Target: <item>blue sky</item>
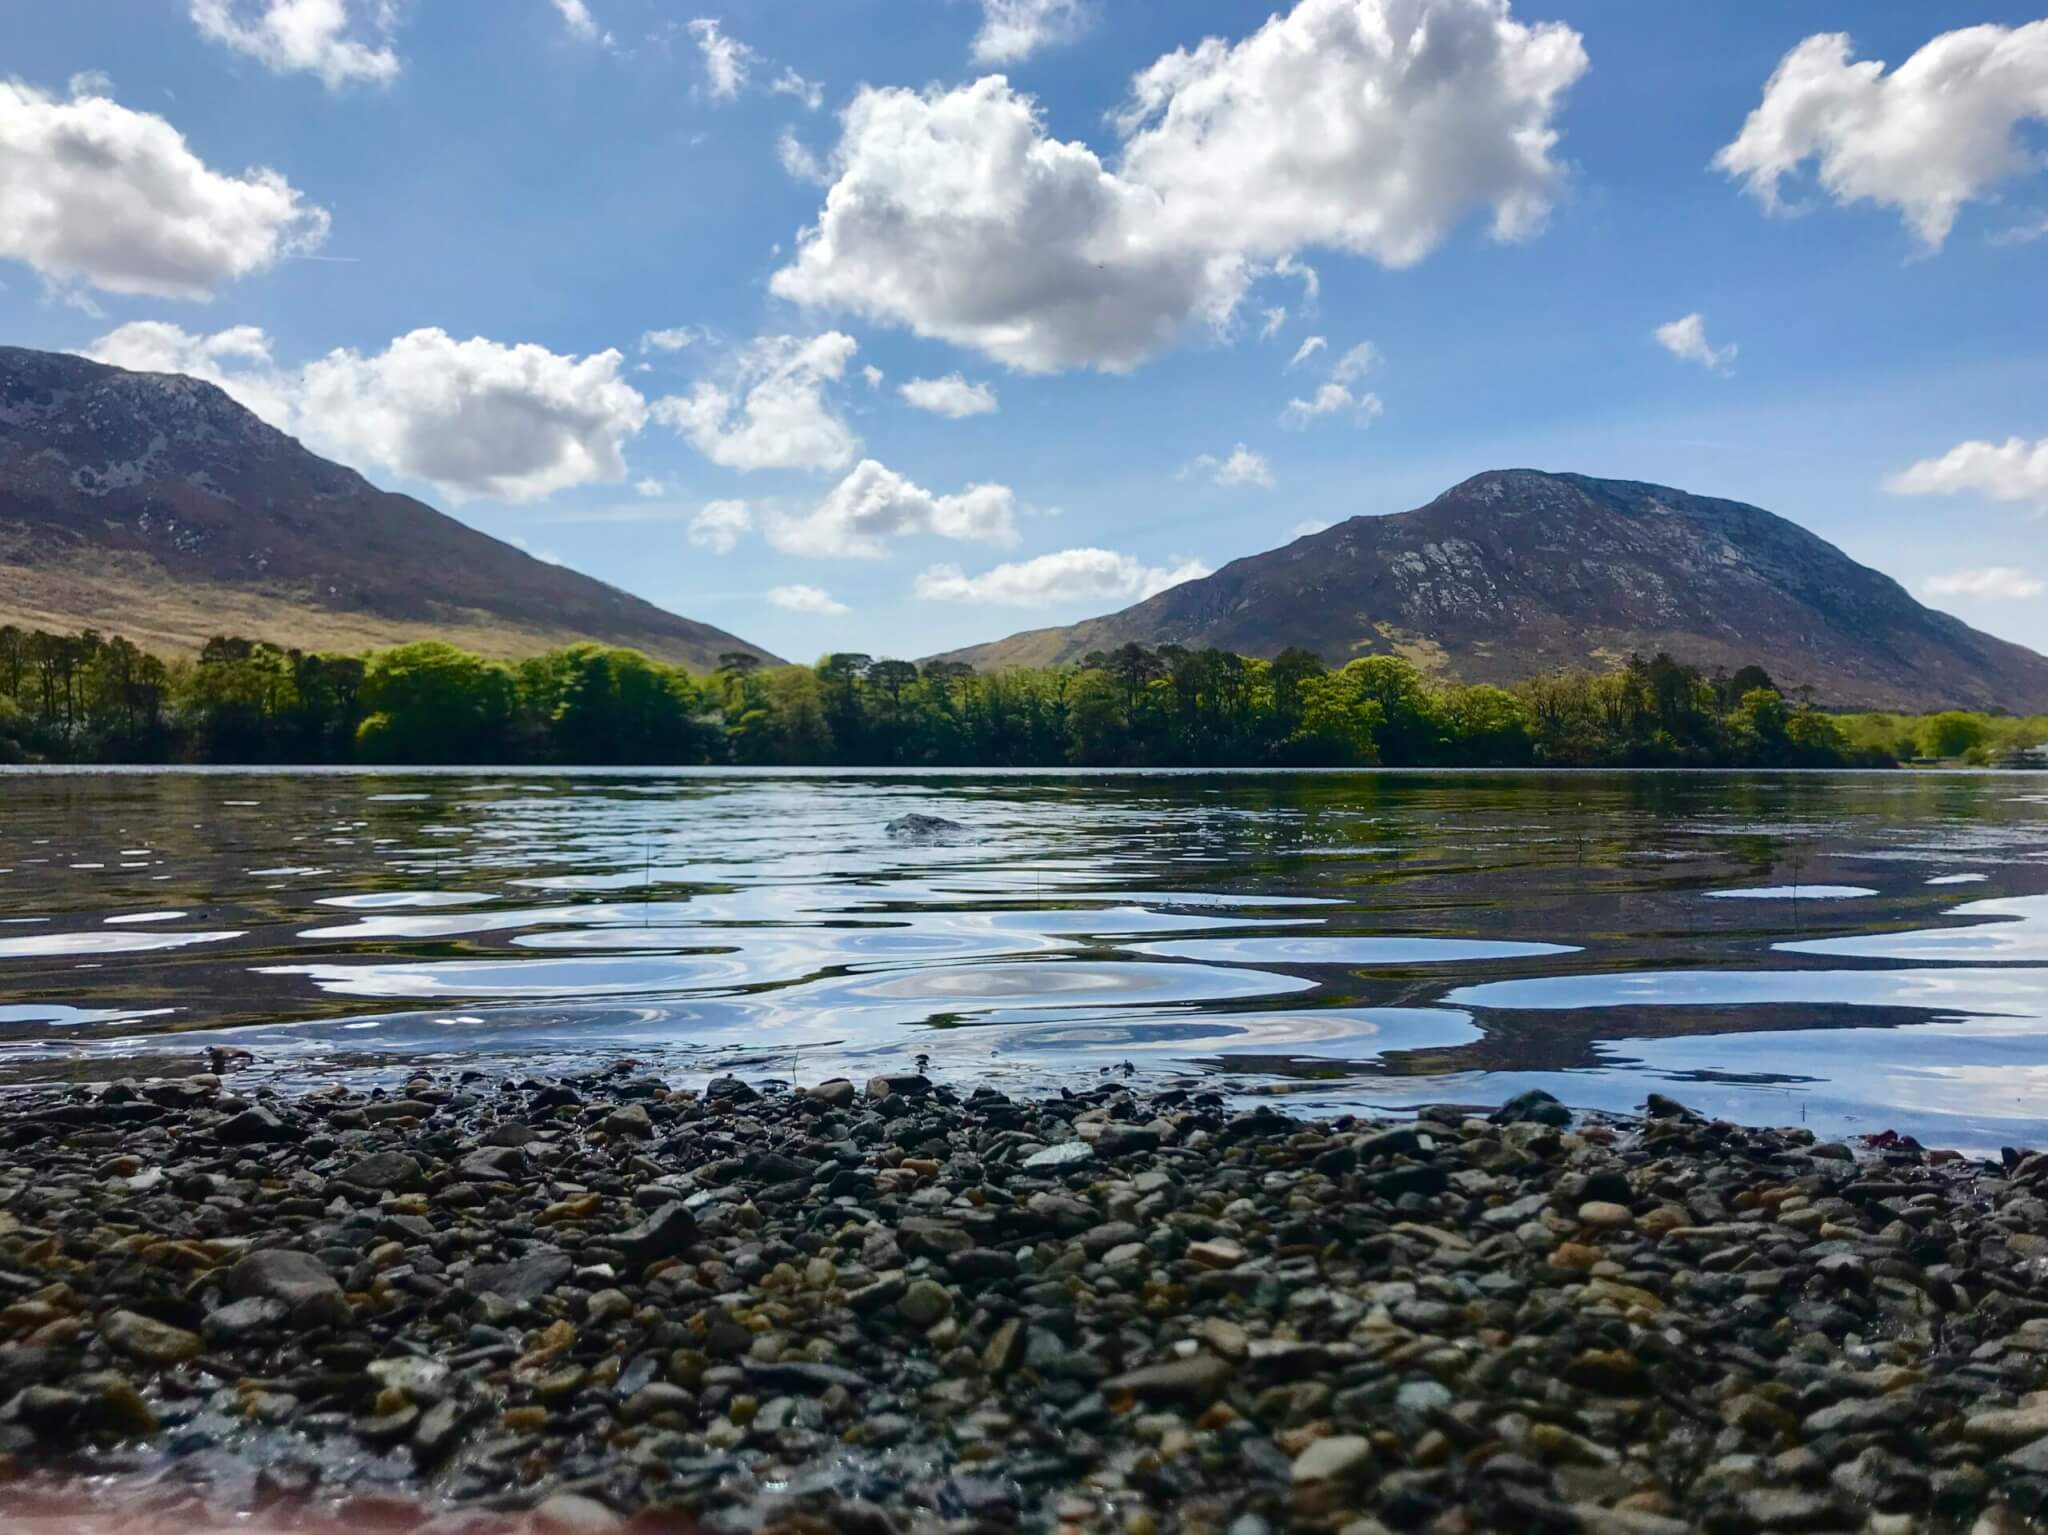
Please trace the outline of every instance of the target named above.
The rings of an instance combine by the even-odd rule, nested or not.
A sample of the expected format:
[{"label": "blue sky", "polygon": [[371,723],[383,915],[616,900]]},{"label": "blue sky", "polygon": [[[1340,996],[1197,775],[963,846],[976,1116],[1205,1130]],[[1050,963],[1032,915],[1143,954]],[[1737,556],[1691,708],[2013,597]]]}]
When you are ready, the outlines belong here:
[{"label": "blue sky", "polygon": [[1778,510],[1982,628],[2048,650],[2048,122],[2048,22],[2024,7],[1862,3],[1692,7],[1484,0],[1307,0],[1279,9],[1206,0],[759,0],[725,9],[625,0],[25,0],[0,12],[0,337],[209,376],[312,445],[480,527],[800,660],[839,648],[911,656],[1120,608],[1152,588],[1350,515],[1405,510],[1479,469],[1522,465],[1659,481]]}]

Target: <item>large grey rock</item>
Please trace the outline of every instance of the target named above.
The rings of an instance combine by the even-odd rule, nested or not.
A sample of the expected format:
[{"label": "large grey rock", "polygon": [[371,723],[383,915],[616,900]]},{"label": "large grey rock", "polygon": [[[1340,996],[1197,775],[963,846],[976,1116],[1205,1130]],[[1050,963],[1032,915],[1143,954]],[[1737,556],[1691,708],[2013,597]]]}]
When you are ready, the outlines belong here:
[{"label": "large grey rock", "polygon": [[[226,1284],[229,1294],[243,1300],[266,1299],[284,1304],[298,1327],[345,1323],[353,1314],[339,1283],[319,1259],[308,1253],[285,1249],[264,1249],[244,1255],[229,1271]],[[214,1322],[209,1318],[208,1331],[216,1330]]]},{"label": "large grey rock", "polygon": [[943,817],[911,812],[887,822],[885,826],[885,833],[894,840],[916,843],[944,842],[966,834],[968,829],[962,824]]},{"label": "large grey rock", "polygon": [[609,1244],[619,1249],[630,1263],[638,1267],[679,1255],[697,1241],[697,1224],[694,1216],[680,1203],[671,1203],[661,1207],[633,1227],[610,1238]]},{"label": "large grey rock", "polygon": [[866,1095],[871,1100],[879,1100],[891,1097],[923,1097],[931,1091],[932,1084],[929,1078],[919,1073],[891,1073],[871,1077],[866,1086]]},{"label": "large grey rock", "polygon": [[215,1138],[228,1145],[242,1145],[281,1142],[297,1138],[299,1132],[286,1124],[268,1108],[256,1105],[235,1114],[214,1129]]},{"label": "large grey rock", "polygon": [[493,1293],[514,1301],[531,1302],[550,1292],[571,1274],[574,1265],[567,1254],[552,1248],[541,1248],[505,1262],[472,1269],[466,1277],[465,1286],[472,1294]]},{"label": "large grey rock", "polygon": [[416,1158],[402,1152],[381,1152],[364,1157],[350,1165],[337,1175],[340,1182],[369,1191],[396,1191],[417,1187],[424,1181],[421,1166]]}]

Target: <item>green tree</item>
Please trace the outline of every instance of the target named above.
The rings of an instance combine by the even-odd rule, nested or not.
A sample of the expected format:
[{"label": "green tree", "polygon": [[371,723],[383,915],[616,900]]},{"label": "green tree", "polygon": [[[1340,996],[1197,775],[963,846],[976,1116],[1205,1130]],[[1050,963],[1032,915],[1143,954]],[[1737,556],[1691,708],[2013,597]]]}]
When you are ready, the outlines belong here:
[{"label": "green tree", "polygon": [[1341,670],[1353,678],[1361,696],[1377,705],[1381,717],[1375,736],[1382,761],[1395,765],[1430,765],[1440,761],[1444,753],[1443,724],[1434,699],[1420,671],[1403,657],[1375,656],[1351,661]]},{"label": "green tree", "polygon": [[1980,715],[1954,710],[1934,714],[1921,722],[1918,738],[1922,753],[1928,756],[1945,759],[1962,757],[1984,744],[1988,734],[1987,721]]},{"label": "green tree", "polygon": [[1382,705],[1369,691],[1367,673],[1348,665],[1340,671],[1309,676],[1300,683],[1301,717],[1289,744],[1288,760],[1299,765],[1354,766],[1374,765],[1382,760],[1377,738],[1387,723]]},{"label": "green tree", "polygon": [[1483,685],[1449,687],[1443,691],[1440,708],[1451,760],[1460,765],[1521,766],[1533,760],[1534,744],[1528,712],[1520,698],[1498,687]]},{"label": "green tree", "polygon": [[362,683],[362,701],[367,713],[357,731],[356,746],[362,760],[376,762],[490,762],[499,760],[516,692],[509,668],[438,641],[424,641],[372,653]]}]

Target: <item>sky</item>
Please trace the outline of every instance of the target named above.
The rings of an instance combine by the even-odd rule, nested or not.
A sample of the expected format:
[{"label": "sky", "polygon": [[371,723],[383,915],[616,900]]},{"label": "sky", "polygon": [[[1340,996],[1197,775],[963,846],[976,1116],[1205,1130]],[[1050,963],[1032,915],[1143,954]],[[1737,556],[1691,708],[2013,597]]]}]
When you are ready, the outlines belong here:
[{"label": "sky", "polygon": [[1529,467],[1658,482],[1769,507],[1982,629],[2048,651],[2048,23],[2035,8],[1873,0],[1703,7],[1574,0],[744,0],[18,0],[0,10],[0,340],[209,378],[314,449],[493,534],[798,660],[842,650],[912,657],[1105,612],[1347,516],[1402,511],[1487,468]]}]

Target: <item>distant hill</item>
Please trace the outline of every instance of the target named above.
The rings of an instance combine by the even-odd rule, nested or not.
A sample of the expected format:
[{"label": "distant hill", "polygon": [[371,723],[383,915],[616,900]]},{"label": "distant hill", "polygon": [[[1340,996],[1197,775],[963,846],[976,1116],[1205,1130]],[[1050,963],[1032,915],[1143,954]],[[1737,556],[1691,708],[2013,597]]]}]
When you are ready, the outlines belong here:
[{"label": "distant hill", "polygon": [[190,651],[220,632],[309,649],[350,650],[433,637],[496,656],[515,656],[585,639],[630,646],[667,661],[708,669],[722,652],[768,653],[716,628],[680,617],[587,576],[532,557],[405,496],[380,491],[353,471],[317,457],[207,383],[177,375],[130,372],[66,354],[0,347],[0,621],[61,631],[94,626],[155,650]]},{"label": "distant hill", "polygon": [[1335,664],[1367,654],[1402,654],[1436,675],[1497,684],[1568,666],[1602,667],[1633,652],[1664,652],[1710,670],[1759,663],[1786,687],[1809,686],[1826,706],[1923,711],[1948,707],[2000,707],[2028,713],[2048,710],[2048,659],[1922,605],[1894,580],[1857,563],[1820,537],[1761,508],[1656,485],[1523,470],[1477,474],[1420,508],[1392,515],[1359,517],[1163,592],[1124,611],[1066,627],[1029,631],[947,656],[984,669],[1063,662],[1128,642],[1219,648],[1264,658],[1300,646]]}]

